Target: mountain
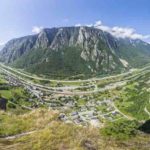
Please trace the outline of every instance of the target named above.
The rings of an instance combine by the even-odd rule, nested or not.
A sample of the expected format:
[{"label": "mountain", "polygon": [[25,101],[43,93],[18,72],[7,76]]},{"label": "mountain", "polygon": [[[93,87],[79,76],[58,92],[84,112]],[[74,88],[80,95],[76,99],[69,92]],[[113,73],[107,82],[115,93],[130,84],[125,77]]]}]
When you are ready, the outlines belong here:
[{"label": "mountain", "polygon": [[138,67],[147,63],[150,62],[150,45],[140,40],[136,40],[117,38],[113,36],[109,33],[103,31],[92,27],[61,27],[59,28],[43,29],[39,34],[27,36],[11,40],[5,46],[0,53],[0,61],[12,66],[25,69],[30,72],[40,74],[45,74],[53,76],[71,76],[81,74],[87,75],[108,73],[119,72],[127,69],[133,67]]}]

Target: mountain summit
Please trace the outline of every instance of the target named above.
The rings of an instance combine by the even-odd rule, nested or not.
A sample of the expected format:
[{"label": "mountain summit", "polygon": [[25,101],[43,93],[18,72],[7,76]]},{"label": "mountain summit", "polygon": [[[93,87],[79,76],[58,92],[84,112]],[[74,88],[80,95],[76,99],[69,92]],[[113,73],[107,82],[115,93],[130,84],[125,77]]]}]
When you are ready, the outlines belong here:
[{"label": "mountain summit", "polygon": [[68,76],[80,74],[87,74],[85,75],[97,74],[110,73],[127,69],[133,67],[138,67],[147,63],[150,62],[150,45],[140,40],[133,40],[129,39],[117,38],[113,36],[109,33],[103,31],[92,27],[86,27],[64,27],[47,29],[43,29],[39,34],[27,36],[11,40],[5,46],[0,53],[0,60],[5,63],[19,68],[23,68],[30,72],[33,72],[39,74],[59,75]]}]

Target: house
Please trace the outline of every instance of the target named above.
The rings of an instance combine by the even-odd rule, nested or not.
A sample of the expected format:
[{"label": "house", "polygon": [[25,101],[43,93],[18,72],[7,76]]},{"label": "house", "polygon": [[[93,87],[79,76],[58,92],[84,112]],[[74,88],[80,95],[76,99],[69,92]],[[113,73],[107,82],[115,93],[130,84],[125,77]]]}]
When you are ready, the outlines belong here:
[{"label": "house", "polygon": [[78,115],[78,112],[73,112],[72,111],[71,116],[75,116]]},{"label": "house", "polygon": [[65,120],[66,116],[65,114],[61,113],[58,118],[60,120]]}]

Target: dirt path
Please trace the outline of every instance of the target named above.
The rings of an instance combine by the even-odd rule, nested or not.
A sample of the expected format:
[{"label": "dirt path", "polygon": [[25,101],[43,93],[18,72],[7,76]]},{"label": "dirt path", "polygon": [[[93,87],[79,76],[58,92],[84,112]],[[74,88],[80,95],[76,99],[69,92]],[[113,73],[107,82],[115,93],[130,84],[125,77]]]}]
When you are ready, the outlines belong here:
[{"label": "dirt path", "polygon": [[23,136],[29,135],[34,133],[37,132],[36,130],[34,131],[26,132],[19,134],[5,137],[4,138],[0,138],[0,139],[7,140],[11,140],[22,137]]},{"label": "dirt path", "polygon": [[129,120],[133,120],[133,118],[129,116],[128,116],[123,113],[116,107],[114,103],[112,103],[112,106],[121,114],[127,119]]}]

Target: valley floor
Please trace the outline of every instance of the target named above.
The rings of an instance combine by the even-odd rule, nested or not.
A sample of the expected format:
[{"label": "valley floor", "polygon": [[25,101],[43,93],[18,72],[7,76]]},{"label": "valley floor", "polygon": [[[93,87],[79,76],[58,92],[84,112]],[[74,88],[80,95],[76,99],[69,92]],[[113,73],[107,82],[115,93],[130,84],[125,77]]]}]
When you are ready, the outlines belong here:
[{"label": "valley floor", "polygon": [[[0,136],[2,137],[0,140],[0,149],[19,149],[20,147],[23,149],[43,150],[50,149],[85,149],[89,150],[106,149],[112,149],[116,150],[127,149],[142,149],[148,150],[149,146],[150,138],[148,134],[145,134],[138,131],[135,135],[133,131],[140,125],[149,119],[150,105],[149,101],[150,99],[150,66],[140,69],[135,69],[118,75],[101,78],[94,78],[86,80],[76,80],[72,81],[60,80],[52,80],[41,78],[13,68],[0,64],[0,95],[8,100],[7,108],[7,112],[1,112],[0,121],[2,122],[0,125]],[[125,128],[119,130],[123,125]],[[116,129],[118,129],[118,134],[116,130]]]}]

